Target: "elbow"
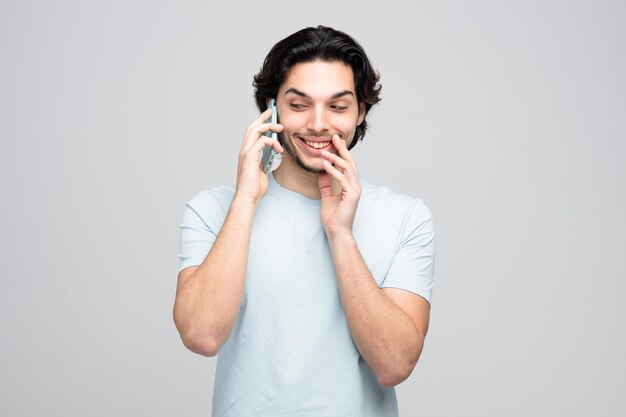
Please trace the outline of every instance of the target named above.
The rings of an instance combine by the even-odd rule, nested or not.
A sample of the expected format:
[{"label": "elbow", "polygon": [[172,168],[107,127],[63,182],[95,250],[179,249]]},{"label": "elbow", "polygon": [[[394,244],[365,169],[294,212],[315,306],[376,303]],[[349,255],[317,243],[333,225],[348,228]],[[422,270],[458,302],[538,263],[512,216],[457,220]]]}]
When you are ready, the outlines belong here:
[{"label": "elbow", "polygon": [[398,385],[403,382],[411,375],[414,365],[412,366],[398,367],[398,369],[390,370],[376,375],[378,382],[382,387],[387,388],[392,388]]},{"label": "elbow", "polygon": [[379,368],[378,370],[374,369],[375,374],[378,382],[382,387],[388,388],[392,388],[407,380],[412,373],[422,353],[424,342],[423,338],[419,337],[415,344],[410,348],[402,353],[400,353],[393,359],[388,361],[385,366]]},{"label": "elbow", "polygon": [[389,364],[384,368],[375,373],[378,383],[385,388],[392,388],[407,380],[415,368],[421,352],[421,348],[418,352],[414,352],[411,356],[402,360],[396,360]]},{"label": "elbow", "polygon": [[174,321],[182,342],[185,347],[195,353],[207,357],[212,357],[217,355],[221,346],[223,343],[221,338],[217,336],[215,332],[207,332],[206,329],[200,329],[190,323],[180,320],[180,317],[174,314]]},{"label": "elbow", "polygon": [[195,322],[191,322],[185,319],[175,305],[173,317],[175,325],[177,329],[182,342],[185,347],[194,353],[207,357],[212,357],[217,355],[224,341],[220,336],[220,332],[210,330],[210,326],[200,326]]},{"label": "elbow", "polygon": [[181,334],[181,339],[186,348],[195,353],[207,357],[213,357],[217,355],[222,344],[218,342],[216,338],[206,336],[194,335],[193,332],[186,332]]}]

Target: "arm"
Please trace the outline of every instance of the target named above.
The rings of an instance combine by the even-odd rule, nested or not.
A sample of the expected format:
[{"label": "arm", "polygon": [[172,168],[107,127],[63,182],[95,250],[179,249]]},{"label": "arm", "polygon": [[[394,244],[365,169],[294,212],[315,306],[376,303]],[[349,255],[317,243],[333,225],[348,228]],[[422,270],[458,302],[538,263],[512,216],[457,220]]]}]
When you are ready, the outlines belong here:
[{"label": "arm", "polygon": [[[227,339],[236,318],[242,298],[246,272],[248,251],[252,222],[255,207],[251,203],[234,199],[220,232],[207,256],[200,266],[185,268],[179,275],[174,308],[174,320],[183,342],[187,348],[196,353],[206,356],[214,356]],[[233,252],[240,256],[232,256]]]},{"label": "arm", "polygon": [[411,373],[420,356],[428,327],[430,306],[424,298],[410,292],[393,288],[380,289],[368,269],[359,251],[354,238],[350,235],[333,237],[329,242],[338,281],[343,306],[351,333],[360,353],[373,370],[380,384],[386,387],[392,387],[404,381]]},{"label": "arm", "polygon": [[270,129],[280,132],[282,125],[264,123],[271,112],[267,110],[247,129],[239,157],[237,189],[223,225],[210,251],[200,266],[187,268],[180,272],[178,282],[173,314],[175,323],[183,342],[191,351],[207,356],[214,356],[227,339],[236,319],[240,307],[244,289],[248,258],[248,252],[253,218],[257,204],[267,191],[269,178],[259,168],[261,150],[266,146],[273,146],[277,152],[282,152],[282,147],[277,141],[261,135]]},{"label": "arm", "polygon": [[[337,137],[333,137],[333,142],[340,155],[323,152],[325,173],[320,175],[318,180],[322,199],[321,216],[328,239],[338,281],[340,294],[349,328],[359,351],[374,372],[380,384],[387,387],[396,385],[408,378],[420,356],[428,327],[430,306],[427,300],[410,292],[394,288],[380,289],[368,269],[362,257],[352,234],[352,226],[361,190],[356,165],[344,142]],[[331,177],[338,185],[333,187]]]}]

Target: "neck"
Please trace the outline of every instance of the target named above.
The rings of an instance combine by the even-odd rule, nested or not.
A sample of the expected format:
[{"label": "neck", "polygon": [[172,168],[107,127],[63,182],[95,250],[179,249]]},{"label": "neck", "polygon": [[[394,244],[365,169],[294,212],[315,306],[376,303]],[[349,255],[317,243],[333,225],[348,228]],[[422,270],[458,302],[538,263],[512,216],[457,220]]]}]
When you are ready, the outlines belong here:
[{"label": "neck", "polygon": [[309,172],[304,170],[295,164],[288,155],[284,154],[281,165],[273,172],[276,182],[286,189],[300,194],[311,199],[321,199],[318,182],[318,174]]}]

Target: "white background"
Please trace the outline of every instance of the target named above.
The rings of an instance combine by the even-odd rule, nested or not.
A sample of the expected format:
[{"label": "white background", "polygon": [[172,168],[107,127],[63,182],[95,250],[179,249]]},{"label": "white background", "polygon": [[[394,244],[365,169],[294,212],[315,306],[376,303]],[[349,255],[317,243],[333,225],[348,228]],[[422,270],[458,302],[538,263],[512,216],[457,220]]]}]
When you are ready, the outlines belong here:
[{"label": "white background", "polygon": [[411,377],[397,388],[401,416],[620,416],[626,413],[625,309],[626,247],[625,135],[626,5],[619,1],[531,1],[333,2],[86,1],[0,1],[0,243],[2,252],[0,291],[0,415],[9,416],[209,416],[215,361],[186,351],[171,320],[178,265],[178,228],[185,202],[204,188],[234,183],[238,149],[244,129],[258,115],[252,100],[252,79],[273,43],[306,26],[323,24],[348,32],[363,45],[382,77],[383,101],[370,113],[370,132],[353,152],[364,178],[424,200],[433,213],[437,234],[437,258],[431,327],[422,357]]}]

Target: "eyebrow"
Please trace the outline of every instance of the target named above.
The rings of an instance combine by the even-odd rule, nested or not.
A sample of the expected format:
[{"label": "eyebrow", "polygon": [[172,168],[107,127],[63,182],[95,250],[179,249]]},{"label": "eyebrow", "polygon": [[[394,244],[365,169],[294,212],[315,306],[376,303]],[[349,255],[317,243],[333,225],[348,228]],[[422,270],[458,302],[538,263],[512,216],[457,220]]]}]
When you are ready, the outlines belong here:
[{"label": "eyebrow", "polygon": [[[295,88],[290,88],[286,90],[285,95],[289,94],[287,93],[292,93],[300,96],[305,98],[309,98],[309,96],[305,93]],[[336,93],[331,96],[331,99],[336,99],[347,95],[354,96],[353,92],[349,90],[345,90],[340,92]]]}]

